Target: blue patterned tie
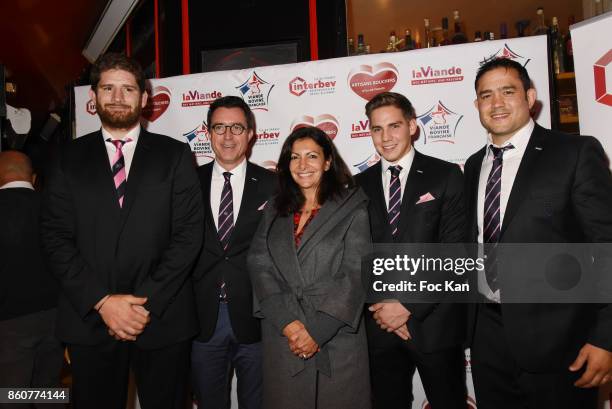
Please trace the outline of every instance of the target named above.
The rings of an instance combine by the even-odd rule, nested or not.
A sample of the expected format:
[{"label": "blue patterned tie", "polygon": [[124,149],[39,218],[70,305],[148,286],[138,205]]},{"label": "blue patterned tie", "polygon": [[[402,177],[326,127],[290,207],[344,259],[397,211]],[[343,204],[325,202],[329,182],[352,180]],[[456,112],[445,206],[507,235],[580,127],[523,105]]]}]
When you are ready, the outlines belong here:
[{"label": "blue patterned tie", "polygon": [[392,234],[395,237],[398,231],[398,226],[401,204],[401,186],[399,177],[402,167],[398,165],[387,168],[391,173],[391,177],[389,187],[388,216]]},{"label": "blue patterned tie", "polygon": [[497,267],[497,254],[496,249],[500,234],[501,226],[500,209],[501,179],[503,163],[503,155],[504,151],[515,148],[511,145],[500,148],[490,145],[491,151],[494,157],[492,167],[487,180],[485,192],[483,230],[483,240],[485,244],[485,252],[486,256],[485,265],[485,277],[490,288],[494,293],[499,288],[498,284]]},{"label": "blue patterned tie", "polygon": [[[229,172],[224,172],[223,175],[225,180],[222,191],[219,209],[218,220],[218,237],[224,250],[227,250],[229,242],[234,225],[233,208],[233,193],[230,178],[233,174]],[[224,279],[219,284],[219,297],[221,302],[227,302],[227,297]]]}]

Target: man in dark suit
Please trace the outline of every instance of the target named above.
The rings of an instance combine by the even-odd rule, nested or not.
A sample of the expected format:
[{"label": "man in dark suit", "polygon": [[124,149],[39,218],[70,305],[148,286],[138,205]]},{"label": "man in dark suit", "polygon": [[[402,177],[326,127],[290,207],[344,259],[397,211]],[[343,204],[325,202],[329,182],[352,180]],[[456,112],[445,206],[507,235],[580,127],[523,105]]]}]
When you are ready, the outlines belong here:
[{"label": "man in dark suit", "polygon": [[264,208],[274,192],[277,184],[275,176],[272,172],[247,161],[246,155],[254,139],[255,117],[249,107],[241,98],[234,96],[225,96],[214,101],[209,108],[207,119],[211,145],[215,155],[214,161],[198,169],[205,211],[204,234],[204,245],[194,272],[195,292],[201,332],[193,343],[192,356],[193,384],[199,408],[230,408],[229,393],[231,367],[236,369],[239,405],[241,409],[261,409],[261,341],[260,322],[253,315],[253,302],[252,287],[246,265],[247,253]]},{"label": "man in dark suit", "polygon": [[[55,324],[58,289],[58,285],[44,265],[40,240],[39,224],[40,210],[40,197],[33,187],[34,178],[31,163],[26,155],[15,151],[0,152],[0,279],[2,283],[0,287],[0,388],[14,387],[59,387],[61,370],[63,361],[63,347],[55,335]],[[13,407],[13,404],[0,404],[0,408]]]},{"label": "man in dark suit", "polygon": [[[414,108],[406,97],[398,93],[386,92],[374,97],[366,106],[373,143],[381,158],[380,162],[355,177],[370,199],[369,211],[373,243],[461,243],[464,238],[463,178],[458,166],[419,153],[412,147],[412,140],[418,129]],[[396,301],[379,303],[369,306],[370,313],[366,313],[374,408],[410,408],[412,403],[412,377],[417,367],[428,399],[433,409],[466,408],[466,394],[463,344],[465,333],[465,310],[462,305],[444,304],[405,304]]]},{"label": "man in dark suit", "polygon": [[[495,245],[499,243],[549,243],[612,242],[612,180],[601,144],[592,137],[570,135],[547,130],[534,123],[529,114],[536,100],[536,94],[525,68],[514,60],[500,59],[485,63],[477,73],[475,84],[477,98],[475,102],[482,124],[489,133],[487,145],[468,159],[465,166],[466,193],[468,217],[468,241]],[[503,304],[504,295],[499,283],[496,266],[493,262],[478,279],[478,289],[486,303],[477,304],[470,315],[471,363],[478,408],[596,408],[597,387],[611,379],[612,364],[612,306],[607,304]],[[498,274],[504,274],[500,264]]]},{"label": "man in dark suit", "polygon": [[42,235],[51,270],[60,281],[62,290],[59,301],[58,335],[68,346],[73,377],[72,404],[75,409],[125,408],[129,366],[134,370],[141,408],[183,408],[187,394],[191,338],[198,332],[192,285],[188,277],[201,246],[203,217],[201,195],[191,152],[187,145],[165,136],[149,133],[139,125],[140,112],[147,100],[142,70],[134,60],[119,54],[106,54],[92,67],[90,96],[95,102],[102,125],[101,130],[84,136],[66,144],[52,167],[44,197]]}]

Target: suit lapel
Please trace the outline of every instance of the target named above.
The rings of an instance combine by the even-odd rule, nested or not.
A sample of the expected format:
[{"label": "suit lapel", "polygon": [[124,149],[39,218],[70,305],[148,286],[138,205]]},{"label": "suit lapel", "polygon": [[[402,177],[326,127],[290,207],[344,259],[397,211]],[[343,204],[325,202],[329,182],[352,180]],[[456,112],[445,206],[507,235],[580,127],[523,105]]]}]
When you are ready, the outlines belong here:
[{"label": "suit lapel", "polygon": [[500,241],[503,236],[504,232],[524,200],[529,191],[529,188],[534,174],[533,170],[539,161],[540,155],[543,150],[545,141],[541,132],[542,129],[536,124],[529,141],[517,172],[508,200],[500,233]]},{"label": "suit lapel", "polygon": [[134,203],[137,197],[138,190],[146,170],[150,166],[149,159],[150,153],[152,148],[151,143],[151,138],[147,137],[148,132],[142,128],[141,129],[132,160],[129,175],[127,179],[126,191],[124,197],[123,206],[121,210],[121,229],[122,229],[128,217]]},{"label": "suit lapel", "polygon": [[[104,140],[100,130],[93,139],[91,148],[85,148],[91,151],[92,157],[92,164],[84,163],[84,169],[91,167],[94,171],[93,180],[98,181],[95,185],[99,187],[99,196],[102,200],[101,205],[106,208],[105,213],[110,214],[114,221],[119,221],[120,217],[120,209],[118,199],[108,155]],[[89,161],[90,156],[84,154],[82,157],[84,161]]]},{"label": "suit lapel", "polygon": [[418,200],[421,193],[426,191],[428,179],[427,169],[424,165],[423,156],[415,150],[415,155],[408,176],[401,203],[400,218],[398,225],[398,232],[395,238],[401,238],[404,240],[404,234],[409,228],[412,215],[412,210]]},{"label": "suit lapel", "polygon": [[480,175],[483,161],[486,151],[487,145],[475,154],[473,161],[474,161],[474,167],[469,169],[470,174],[466,173],[466,180],[468,187],[466,194],[466,197],[468,201],[468,205],[467,209],[469,209],[468,220],[469,235],[467,239],[476,241],[478,236],[478,195]]},{"label": "suit lapel", "polygon": [[257,209],[261,204],[256,200],[259,186],[259,181],[254,174],[254,168],[251,163],[247,162],[243,193],[239,210],[235,224],[229,243],[229,249],[233,251],[232,246],[235,243],[239,243],[243,242],[241,235],[244,229],[242,228],[258,213]]},{"label": "suit lapel", "polygon": [[205,215],[205,234],[204,247],[209,251],[215,254],[221,255],[223,252],[222,248],[217,236],[217,229],[214,222],[212,209],[210,203],[211,186],[213,165],[214,161],[202,166],[198,170],[203,197],[203,203]]},{"label": "suit lapel", "polygon": [[392,239],[391,231],[388,218],[388,213],[385,198],[386,194],[383,189],[382,178],[382,164],[379,160],[372,168],[368,169],[364,175],[367,179],[362,187],[366,190],[371,203],[370,205],[372,210],[370,217],[376,219],[376,223],[372,223],[372,228],[383,229],[387,241],[391,241]]}]

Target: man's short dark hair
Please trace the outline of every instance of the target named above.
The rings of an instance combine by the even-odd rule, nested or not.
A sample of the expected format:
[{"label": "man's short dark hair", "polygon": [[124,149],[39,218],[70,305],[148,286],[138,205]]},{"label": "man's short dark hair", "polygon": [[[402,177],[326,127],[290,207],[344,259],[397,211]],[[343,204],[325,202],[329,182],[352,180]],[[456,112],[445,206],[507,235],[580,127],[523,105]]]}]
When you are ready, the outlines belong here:
[{"label": "man's short dark hair", "polygon": [[245,116],[247,125],[247,130],[251,130],[256,131],[256,126],[255,117],[253,113],[248,105],[244,100],[239,97],[235,96],[224,96],[217,99],[210,105],[207,116],[207,125],[209,128],[212,126],[211,122],[214,111],[220,108],[238,108],[242,110]]},{"label": "man's short dark hair", "polygon": [[393,106],[400,109],[407,120],[411,120],[416,118],[415,109],[411,103],[404,95],[393,92],[383,92],[375,96],[366,104],[365,109],[366,116],[370,118],[373,111],[376,109],[387,106]]},{"label": "man's short dark hair", "polygon": [[92,90],[96,92],[99,81],[100,81],[101,73],[109,70],[116,69],[127,71],[134,75],[137,84],[142,94],[145,90],[145,79],[143,70],[139,63],[132,58],[120,53],[107,53],[98,58],[98,59],[91,68],[90,75],[90,81]]},{"label": "man's short dark hair", "polygon": [[533,87],[527,71],[524,66],[517,62],[511,59],[507,58],[497,58],[487,62],[480,67],[477,72],[474,85],[477,92],[478,83],[481,77],[486,73],[495,69],[499,68],[512,69],[516,71],[522,84],[525,91]]}]

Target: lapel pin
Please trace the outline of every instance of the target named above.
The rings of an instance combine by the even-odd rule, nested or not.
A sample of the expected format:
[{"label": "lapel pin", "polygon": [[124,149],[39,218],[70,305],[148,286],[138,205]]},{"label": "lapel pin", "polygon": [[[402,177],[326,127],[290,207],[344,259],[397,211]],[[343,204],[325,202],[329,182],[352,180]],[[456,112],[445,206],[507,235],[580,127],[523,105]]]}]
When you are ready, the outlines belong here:
[{"label": "lapel pin", "polygon": [[423,174],[423,171],[419,169],[417,169],[416,172],[422,174]]},{"label": "lapel pin", "polygon": [[536,146],[535,149],[539,151],[540,151],[544,150],[540,147]]},{"label": "lapel pin", "polygon": [[255,182],[259,181],[258,180],[257,178],[253,177],[251,177],[251,180]]}]

